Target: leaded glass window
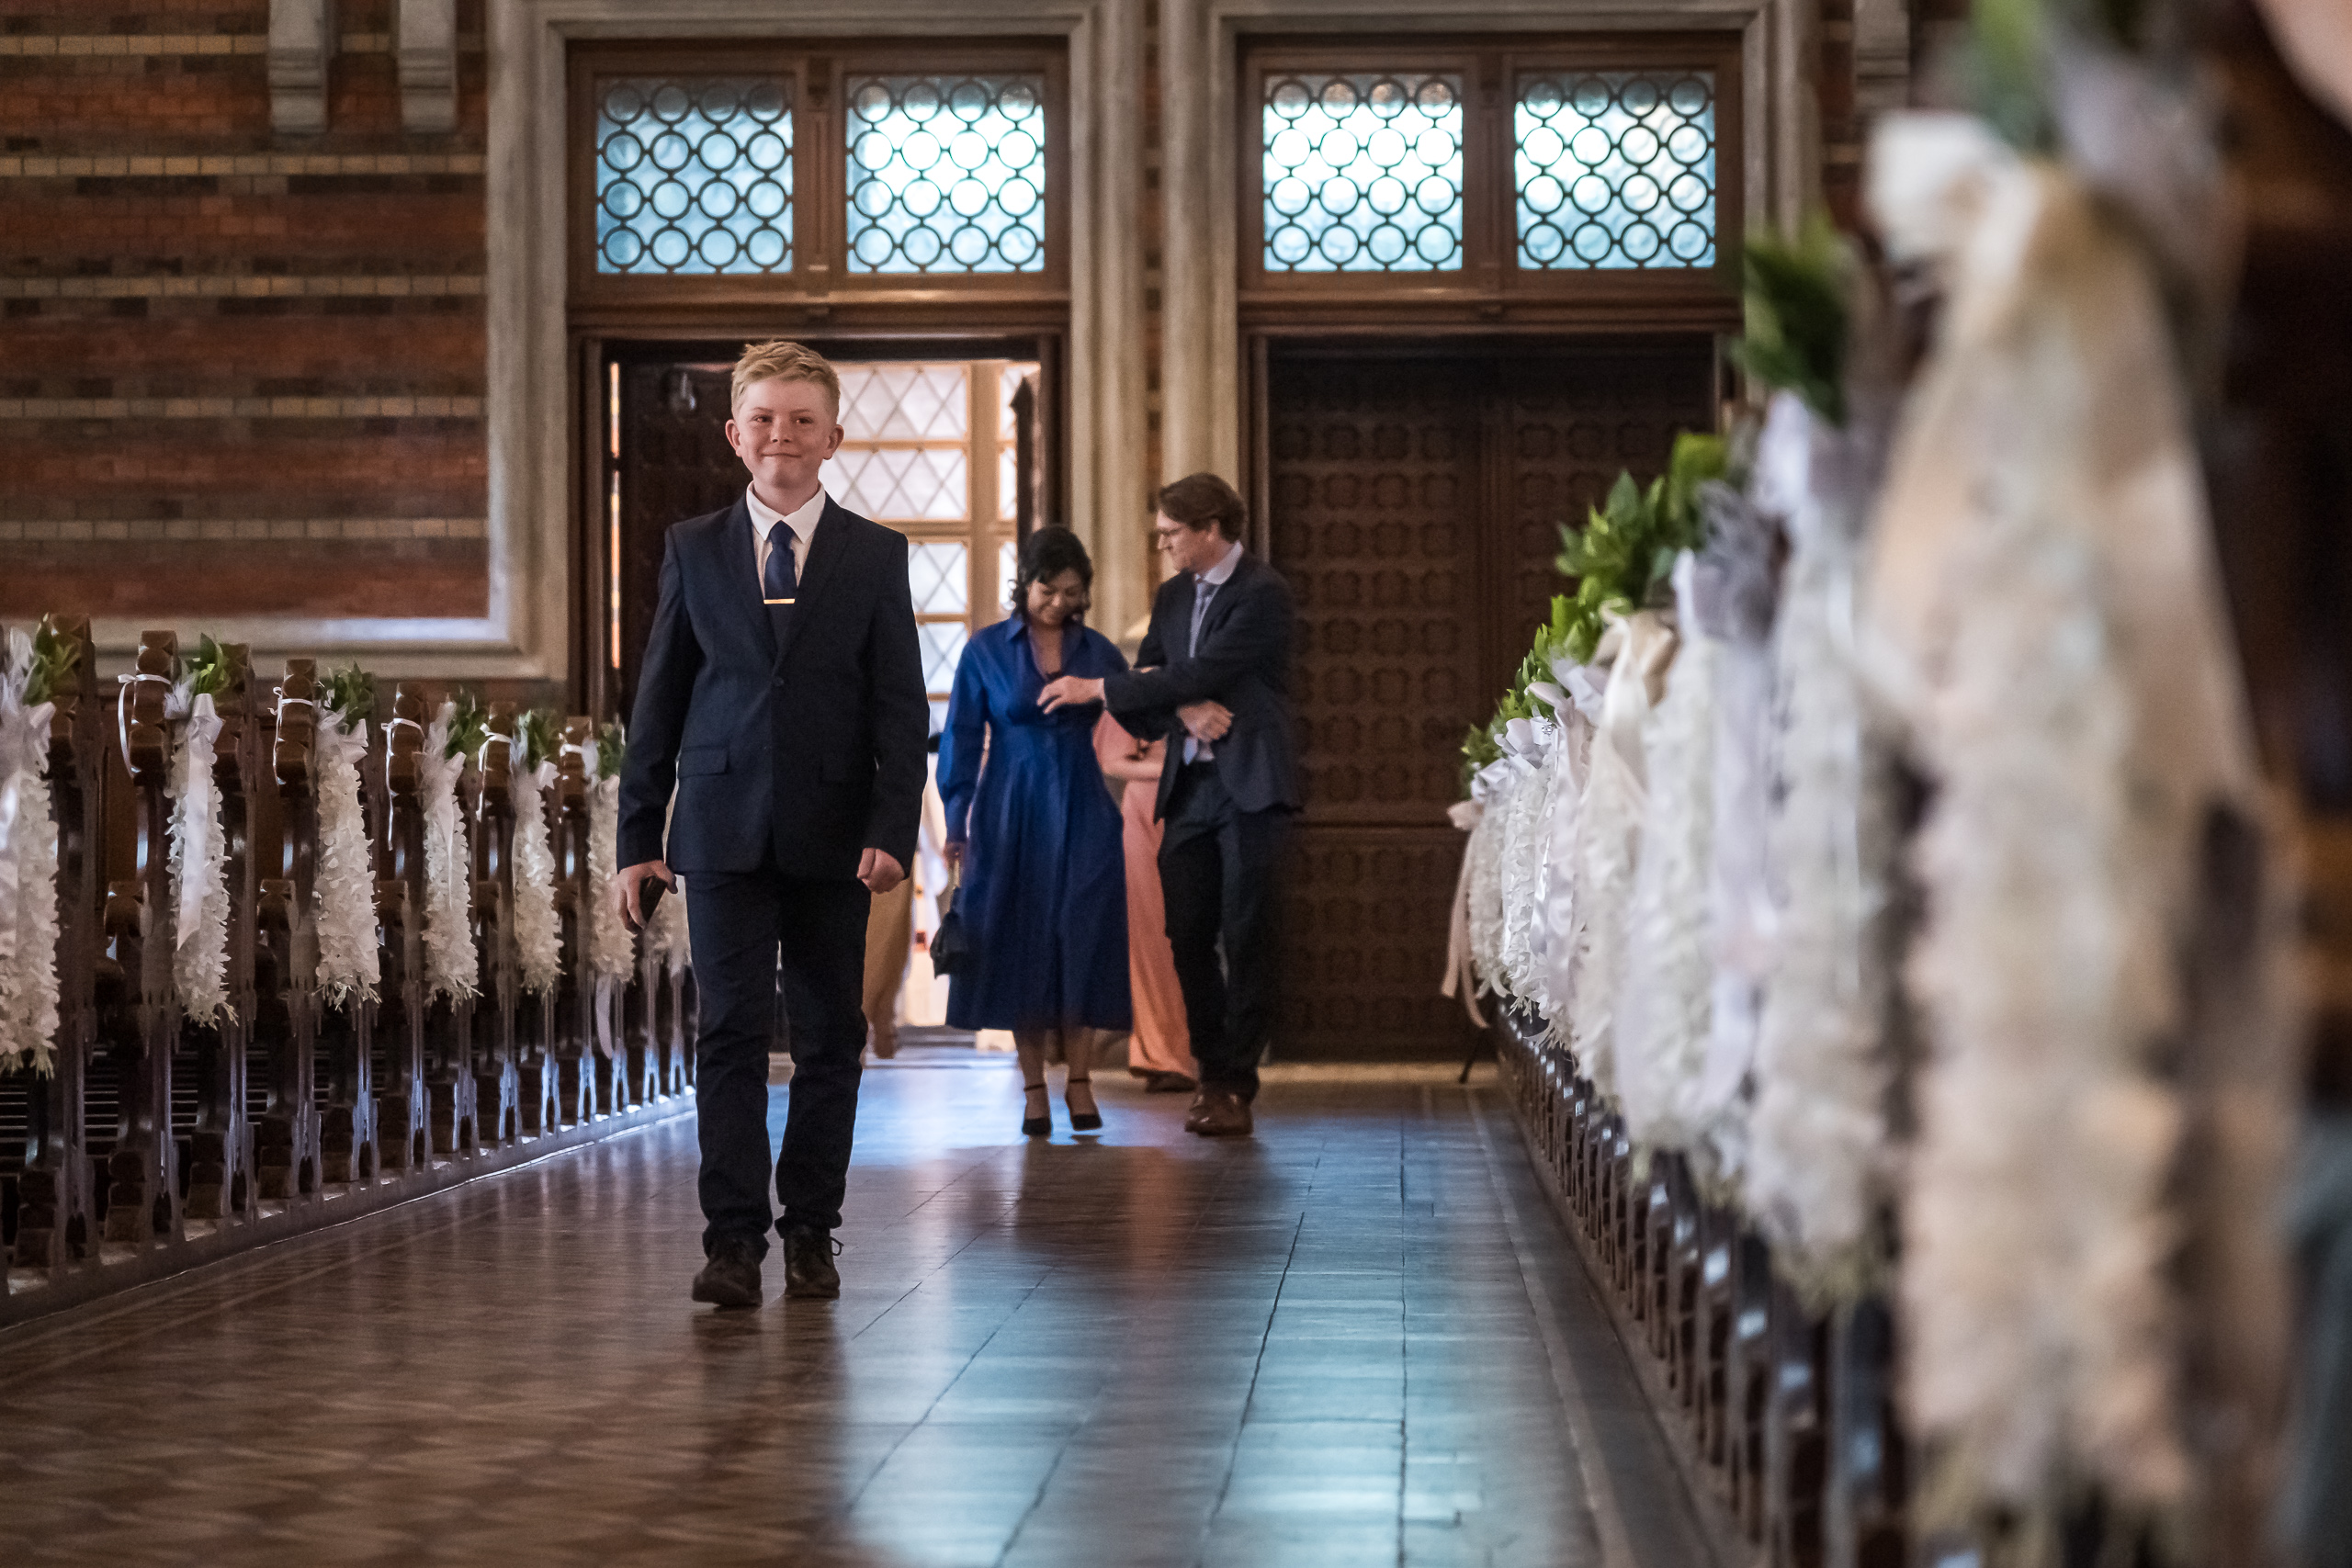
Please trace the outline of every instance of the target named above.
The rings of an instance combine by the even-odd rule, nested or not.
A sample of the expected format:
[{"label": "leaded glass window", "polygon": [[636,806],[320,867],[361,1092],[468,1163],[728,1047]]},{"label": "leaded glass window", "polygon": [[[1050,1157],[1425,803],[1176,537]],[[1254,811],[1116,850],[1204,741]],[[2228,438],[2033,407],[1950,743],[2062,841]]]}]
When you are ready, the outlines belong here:
[{"label": "leaded glass window", "polygon": [[847,84],[848,270],[854,274],[993,274],[1042,272],[1046,263],[1046,130],[1043,74],[1016,72],[969,75],[874,75],[854,78]]},{"label": "leaded glass window", "polygon": [[1013,395],[1039,368],[1031,362],[985,361],[837,363],[842,390],[842,444],[820,472],[825,490],[849,510],[897,529],[909,537],[909,580],[934,732],[942,726],[956,664],[972,631],[1001,617],[1010,582],[1015,512],[1005,499],[1015,478]]},{"label": "leaded glass window", "polygon": [[1464,119],[1460,77],[1449,73],[1291,73],[1265,76],[1262,110],[1263,265],[1267,273],[1453,271],[1461,268],[1464,225]]},{"label": "leaded glass window", "polygon": [[1527,269],[1705,269],[1716,263],[1716,131],[1714,80],[1710,72],[1531,73],[1520,77],[1514,122],[1518,264]]},{"label": "leaded glass window", "polygon": [[595,267],[604,274],[722,275],[775,273],[789,268],[792,255],[793,121],[787,83],[775,78],[713,77],[609,77],[596,82],[595,160]]}]

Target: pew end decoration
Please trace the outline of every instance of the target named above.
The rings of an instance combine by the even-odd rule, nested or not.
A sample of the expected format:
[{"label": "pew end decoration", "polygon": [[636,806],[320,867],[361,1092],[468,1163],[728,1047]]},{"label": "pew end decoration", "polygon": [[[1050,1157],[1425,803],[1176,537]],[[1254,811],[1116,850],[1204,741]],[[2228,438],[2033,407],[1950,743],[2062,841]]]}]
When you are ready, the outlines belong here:
[{"label": "pew end decoration", "polygon": [[2184,210],[2201,210],[2196,161],[2165,140],[2200,124],[2172,79],[2112,39],[2093,49],[2026,0],[2003,0],[2006,107],[1981,115],[1889,115],[1876,133],[1868,200],[1894,265],[1942,296],[1932,343],[1915,370],[1888,278],[1820,220],[1746,249],[1745,404],[1724,437],[1685,436],[1663,473],[1623,476],[1561,550],[1564,593],[1489,721],[1464,739],[1464,856],[1445,993],[1501,1002],[1492,1030],[1532,1145],[1690,1418],[1697,1465],[1720,1476],[1738,1522],[1775,1556],[1833,1513],[1858,1561],[1968,1560],[2033,1568],[2077,1561],[2251,1563],[2277,1446],[2282,1265],[2272,1233],[2294,1088],[2290,908],[2221,598],[2184,376],[2206,273],[2103,148],[2077,148],[2070,91],[2160,108],[2142,152]]},{"label": "pew end decoration", "polygon": [[53,813],[50,774],[52,723],[60,697],[70,696],[83,645],[44,617],[33,629],[8,628],[0,670],[0,1072],[24,1066],[44,1075],[52,1071],[53,1041],[59,1026],[58,917],[59,829]]},{"label": "pew end decoration", "polygon": [[368,757],[376,712],[375,679],[354,662],[331,672],[321,694],[312,743],[319,844],[313,897],[318,954],[314,983],[326,1005],[336,1010],[376,1001],[381,970],[378,952],[375,859],[362,803],[362,771]]},{"label": "pew end decoration", "polygon": [[518,716],[515,739],[517,752],[512,784],[515,826],[514,847],[514,924],[520,985],[525,992],[542,997],[552,996],[560,982],[562,964],[560,926],[555,898],[557,870],[548,828],[549,793],[557,779],[556,758],[561,744],[560,726],[551,709],[532,709]]}]

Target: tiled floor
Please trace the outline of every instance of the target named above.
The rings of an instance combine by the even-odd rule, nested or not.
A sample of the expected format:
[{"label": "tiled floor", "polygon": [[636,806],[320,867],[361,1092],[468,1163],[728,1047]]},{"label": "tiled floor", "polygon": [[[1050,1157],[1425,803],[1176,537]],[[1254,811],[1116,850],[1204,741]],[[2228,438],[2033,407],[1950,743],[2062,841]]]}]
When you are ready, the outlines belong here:
[{"label": "tiled floor", "polygon": [[1702,1568],[1709,1560],[1629,1366],[1530,1171],[1498,1092],[1424,1073],[1277,1071],[1253,1141],[1207,1144],[1181,1133],[1181,1098],[1142,1095],[1104,1075],[1106,1134],[1050,1143],[1020,1141],[1018,1077],[1002,1057],[962,1067],[924,1059],[868,1071],[838,1301],[718,1315],[684,1299],[697,1260],[694,1122],[683,1118],[0,1337],[0,1560],[10,1563],[388,1564],[1193,1565],[1524,1564],[1538,1568]]}]

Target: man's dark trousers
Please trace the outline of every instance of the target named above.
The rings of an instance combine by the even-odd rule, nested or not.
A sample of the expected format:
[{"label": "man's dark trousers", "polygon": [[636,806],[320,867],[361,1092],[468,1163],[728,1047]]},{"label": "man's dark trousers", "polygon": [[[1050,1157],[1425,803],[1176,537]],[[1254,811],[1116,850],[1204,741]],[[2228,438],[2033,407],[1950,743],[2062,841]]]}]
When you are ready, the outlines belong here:
[{"label": "man's dark trousers", "polygon": [[[772,1176],[782,1212],[776,1230],[838,1228],[853,1139],[865,1027],[862,1008],[863,960],[871,895],[854,879],[787,876],[765,866],[752,873],[697,873],[686,879],[690,938],[699,999],[696,1093],[706,1251],[721,1237],[749,1238],[764,1257],[770,1210],[764,1190]],[[794,1068],[782,1149],[770,1167],[768,1056],[774,1038],[778,952]]]},{"label": "man's dark trousers", "polygon": [[1212,761],[1185,765],[1168,803],[1159,859],[1168,931],[1202,1086],[1253,1099],[1259,1087],[1258,1061],[1272,1033],[1279,996],[1280,938],[1278,874],[1288,835],[1290,811],[1281,807],[1244,812],[1231,801]]}]

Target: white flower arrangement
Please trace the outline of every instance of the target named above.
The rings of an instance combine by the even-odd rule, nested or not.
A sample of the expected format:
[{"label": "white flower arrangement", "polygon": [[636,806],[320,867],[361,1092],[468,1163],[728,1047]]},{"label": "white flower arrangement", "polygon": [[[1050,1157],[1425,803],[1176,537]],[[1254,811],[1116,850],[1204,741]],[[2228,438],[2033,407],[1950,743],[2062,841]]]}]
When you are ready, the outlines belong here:
[{"label": "white flower arrangement", "polygon": [[519,981],[525,992],[550,995],[560,982],[560,928],[554,899],[556,870],[546,818],[546,792],[557,779],[554,763],[543,761],[530,767],[518,755],[511,773],[515,824],[513,854],[514,919]]},{"label": "white flower arrangement", "polygon": [[[1688,1150],[1702,1138],[1709,1123],[1702,1110],[1714,970],[1708,909],[1713,846],[1716,672],[1723,650],[1710,638],[1690,636],[1678,650],[1664,697],[1645,719],[1642,734],[1649,794],[1628,920],[1627,957],[1618,1026],[1620,1098],[1628,1133],[1637,1145]],[[1676,567],[1677,593],[1687,607],[1692,558],[1685,554]]]},{"label": "white flower arrangement", "polygon": [[319,839],[313,889],[313,907],[318,952],[314,983],[326,1006],[336,1009],[376,1000],[379,966],[375,895],[375,857],[362,809],[360,769],[368,751],[368,718],[321,708],[315,730],[312,757]]},{"label": "white flower arrangement", "polygon": [[59,933],[56,881],[59,840],[46,773],[49,730],[54,704],[30,700],[36,677],[35,637],[19,629],[9,629],[6,665],[0,667],[0,1070],[28,1066],[39,1073],[51,1071],[52,1043],[59,1021],[59,982],[54,958]]},{"label": "white flower arrangement", "polygon": [[426,732],[424,747],[418,754],[420,803],[424,817],[425,900],[423,943],[427,996],[463,999],[479,994],[479,957],[470,923],[471,868],[469,832],[457,794],[465,757],[446,755],[458,712],[456,702],[445,702]]},{"label": "white flower arrangement", "polygon": [[169,767],[166,788],[171,801],[168,872],[175,917],[174,984],[185,1018],[199,1026],[216,1027],[228,1009],[226,987],[229,902],[220,795],[214,772],[221,724],[210,692],[197,693],[189,677],[175,684],[165,705],[167,718],[180,721],[181,730]]},{"label": "white flower arrangement", "polygon": [[1781,1269],[1809,1300],[1848,1298],[1867,1287],[1883,1261],[1876,1219],[1886,1195],[1885,1038],[1891,980],[1880,945],[1894,834],[1885,816],[1885,759],[1866,721],[1854,651],[1855,499],[1833,492],[1816,464],[1816,452],[1848,438],[1821,425],[1793,393],[1775,395],[1758,452],[1758,504],[1785,517],[1792,539],[1774,644],[1778,797],[1768,834],[1769,861],[1781,897],[1770,981],[1764,989],[1753,1068],[1755,1093],[1747,1122],[1744,1196]]}]

